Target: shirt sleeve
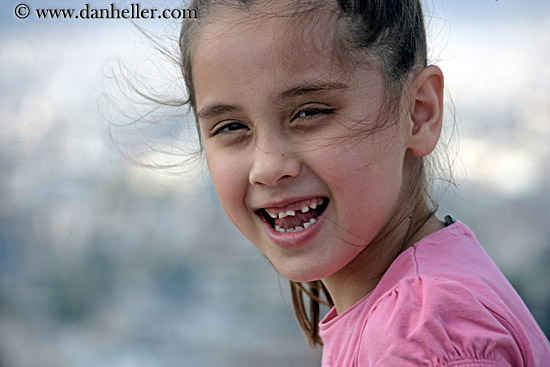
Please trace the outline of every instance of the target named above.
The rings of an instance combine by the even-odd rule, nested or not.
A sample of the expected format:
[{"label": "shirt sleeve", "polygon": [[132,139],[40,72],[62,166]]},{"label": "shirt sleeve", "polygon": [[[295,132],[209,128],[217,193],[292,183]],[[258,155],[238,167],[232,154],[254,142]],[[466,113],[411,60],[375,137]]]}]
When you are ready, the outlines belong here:
[{"label": "shirt sleeve", "polygon": [[458,282],[447,280],[440,280],[421,276],[402,280],[396,287],[384,295],[370,310],[361,337],[361,344],[356,366],[449,367],[516,367],[524,365],[520,348],[517,344],[504,319],[486,307],[467,289]]}]

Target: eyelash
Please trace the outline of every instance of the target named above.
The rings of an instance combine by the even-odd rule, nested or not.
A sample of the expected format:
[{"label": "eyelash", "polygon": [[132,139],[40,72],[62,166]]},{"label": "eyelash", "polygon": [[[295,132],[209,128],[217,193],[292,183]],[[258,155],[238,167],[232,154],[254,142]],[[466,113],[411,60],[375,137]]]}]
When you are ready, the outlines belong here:
[{"label": "eyelash", "polygon": [[[306,108],[300,111],[299,111],[291,118],[291,122],[296,120],[297,119],[302,119],[306,120],[313,119],[319,117],[323,115],[329,115],[333,113],[335,109],[327,108]],[[313,115],[309,115],[301,117],[299,115],[304,113],[313,113]]]},{"label": "eyelash", "polygon": [[[249,127],[242,123],[235,121],[234,121],[226,123],[219,128],[212,132],[211,136],[214,136],[219,134],[223,134],[230,133],[235,131],[242,130],[242,128],[249,129],[247,128]],[[238,130],[231,127],[234,127],[239,126]]]},{"label": "eyelash", "polygon": [[[295,113],[290,120],[291,123],[298,119],[308,120],[313,119],[325,115],[329,115],[333,113],[335,109],[327,108],[306,108]],[[219,128],[212,132],[211,137],[219,134],[225,134],[249,128],[246,124],[235,121],[226,123]],[[305,113],[310,115],[300,117],[300,115]]]}]

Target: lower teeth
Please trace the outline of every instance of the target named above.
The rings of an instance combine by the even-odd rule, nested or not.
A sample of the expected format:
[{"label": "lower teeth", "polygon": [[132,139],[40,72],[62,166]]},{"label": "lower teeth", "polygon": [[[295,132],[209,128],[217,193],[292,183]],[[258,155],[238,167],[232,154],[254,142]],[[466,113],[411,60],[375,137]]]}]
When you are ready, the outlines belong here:
[{"label": "lower teeth", "polygon": [[288,229],[282,228],[276,225],[275,230],[280,233],[287,233],[298,232],[308,228],[318,220],[316,218],[312,218],[307,222],[303,223],[302,226],[299,226],[294,228],[290,228]]}]

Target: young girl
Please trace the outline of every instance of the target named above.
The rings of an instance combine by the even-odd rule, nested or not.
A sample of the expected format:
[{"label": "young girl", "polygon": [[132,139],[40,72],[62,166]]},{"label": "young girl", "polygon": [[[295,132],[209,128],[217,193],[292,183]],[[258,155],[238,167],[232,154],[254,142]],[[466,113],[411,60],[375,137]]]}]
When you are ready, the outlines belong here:
[{"label": "young girl", "polygon": [[[181,37],[183,72],[214,187],[225,212],[237,228],[291,281],[293,301],[299,322],[311,345],[323,345],[323,366],[550,366],[550,344],[517,294],[480,246],[469,228],[449,217],[438,219],[428,191],[427,158],[437,145],[442,127],[443,99],[443,75],[439,67],[427,65],[426,38],[420,0],[341,0],[295,1],[199,0],[189,6],[198,10],[199,20],[184,22]],[[333,307],[319,324],[320,306],[323,302]]]}]

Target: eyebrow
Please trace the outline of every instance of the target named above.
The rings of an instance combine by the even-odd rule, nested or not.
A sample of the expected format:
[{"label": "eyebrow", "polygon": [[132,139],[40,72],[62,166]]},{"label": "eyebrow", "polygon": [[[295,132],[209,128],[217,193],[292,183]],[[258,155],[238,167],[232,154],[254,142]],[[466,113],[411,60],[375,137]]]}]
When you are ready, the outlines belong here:
[{"label": "eyebrow", "polygon": [[348,88],[349,86],[343,83],[319,82],[308,82],[289,89],[280,94],[278,99],[285,100],[293,99],[294,98],[305,95],[322,92],[329,92],[335,90],[339,90]]},{"label": "eyebrow", "polygon": [[230,112],[240,111],[242,108],[239,106],[234,105],[218,104],[213,104],[215,105],[208,106],[202,109],[196,114],[199,119],[204,119],[216,117],[224,114]]},{"label": "eyebrow", "polygon": [[[320,82],[307,82],[287,90],[279,94],[275,99],[276,100],[287,101],[297,97],[315,93],[329,92],[331,91],[345,89],[349,87],[347,84],[342,83]],[[242,111],[242,107],[238,105],[218,104],[214,104],[201,109],[197,114],[198,119],[205,119],[217,117],[227,113]]]}]

